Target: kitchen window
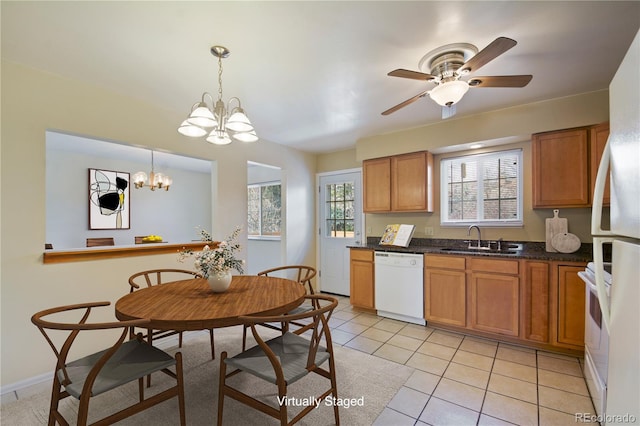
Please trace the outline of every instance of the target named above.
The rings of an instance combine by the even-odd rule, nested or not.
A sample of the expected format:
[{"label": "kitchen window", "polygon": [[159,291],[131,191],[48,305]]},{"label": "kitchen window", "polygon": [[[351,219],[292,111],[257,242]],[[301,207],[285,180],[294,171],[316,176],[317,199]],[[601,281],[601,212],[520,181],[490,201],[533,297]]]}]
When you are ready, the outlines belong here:
[{"label": "kitchen window", "polygon": [[523,195],[522,190],[522,149],[441,159],[441,226],[466,226],[470,224],[478,224],[494,226],[522,226]]},{"label": "kitchen window", "polygon": [[249,238],[279,238],[281,234],[281,184],[278,182],[265,183],[248,185],[248,234]]}]

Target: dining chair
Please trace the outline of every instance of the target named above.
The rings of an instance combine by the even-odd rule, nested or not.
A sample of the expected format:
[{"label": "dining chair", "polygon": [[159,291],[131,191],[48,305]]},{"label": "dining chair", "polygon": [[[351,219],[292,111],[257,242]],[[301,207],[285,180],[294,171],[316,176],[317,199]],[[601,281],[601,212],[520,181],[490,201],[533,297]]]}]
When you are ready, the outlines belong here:
[{"label": "dining chair", "polygon": [[[164,269],[157,269],[142,271],[131,275],[129,279],[130,293],[145,286],[148,287],[174,281],[196,278],[202,278],[202,275],[197,272],[187,270],[166,268]],[[178,334],[179,347],[182,348],[183,337],[183,333],[179,331],[169,330],[153,330],[147,329],[143,337],[151,344],[156,339]],[[212,359],[215,359],[214,333],[213,328],[209,330],[210,337],[211,353]],[[131,329],[131,336],[135,336],[135,331]]]},{"label": "dining chair", "polygon": [[87,238],[86,241],[86,247],[105,246],[114,246],[114,238],[112,237],[108,237],[104,238]]},{"label": "dining chair", "polygon": [[[333,311],[338,304],[337,299],[326,295],[317,294],[304,296],[315,307],[313,310],[297,314],[288,314],[276,316],[242,316],[238,318],[250,328],[257,345],[232,357],[227,357],[227,351],[222,352],[220,359],[217,424],[222,425],[224,400],[227,396],[280,420],[281,425],[288,425],[296,423],[328,397],[337,398],[335,363],[330,330],[328,322]],[[288,419],[286,399],[288,386],[300,380],[310,373],[315,373],[330,380],[330,388],[314,399],[305,393],[305,398],[315,401],[295,415],[290,422]],[[239,373],[250,374],[277,386],[279,406],[277,408],[261,401],[227,383],[227,379]],[[289,322],[309,319],[311,326],[302,336],[301,328],[292,332],[286,331],[281,335],[266,341],[260,335],[258,325],[271,322]],[[335,423],[339,425],[338,404],[333,404]],[[250,388],[250,382],[246,380],[235,382]],[[300,392],[302,383],[295,388]],[[328,362],[328,369],[321,366]],[[227,368],[234,370],[227,373]]]},{"label": "dining chair", "polygon": [[[48,422],[50,426],[57,424],[68,425],[68,421],[59,410],[59,402],[66,397],[72,396],[78,400],[76,425],[83,426],[87,423],[91,398],[112,390],[138,379],[138,401],[92,424],[111,424],[172,398],[177,396],[181,426],[186,424],[185,411],[182,357],[180,351],[173,356],[147,343],[140,337],[125,342],[129,329],[136,326],[144,327],[148,319],[94,323],[87,322],[93,308],[109,306],[111,302],[92,302],[51,308],[35,313],[30,320],[37,326],[56,355],[56,364],[53,376],[53,383]],[[109,347],[99,352],[71,361],[67,358],[79,334],[100,342],[115,341]],[[143,377],[151,373],[160,371],[174,379],[176,384],[145,399]],[[79,319],[75,322],[59,322],[44,318],[51,316],[63,318],[69,321],[72,315]],[[63,343],[58,337],[58,332],[62,332],[66,337]],[[121,329],[119,336],[113,331]],[[129,397],[123,392],[123,399]]]},{"label": "dining chair", "polygon": [[[307,294],[315,294],[311,281],[315,277],[317,272],[315,268],[303,265],[287,265],[264,270],[256,274],[259,276],[277,276],[283,278],[293,279],[298,282],[304,287]],[[288,330],[289,323],[285,323],[278,325],[264,323],[262,326],[284,332]],[[293,314],[300,313],[312,310],[314,306],[307,304],[303,304],[287,314]],[[243,343],[242,350],[244,351],[246,347],[246,336],[248,327],[246,324],[243,328]],[[291,324],[300,327],[308,327],[308,324],[297,322],[291,322]]]}]

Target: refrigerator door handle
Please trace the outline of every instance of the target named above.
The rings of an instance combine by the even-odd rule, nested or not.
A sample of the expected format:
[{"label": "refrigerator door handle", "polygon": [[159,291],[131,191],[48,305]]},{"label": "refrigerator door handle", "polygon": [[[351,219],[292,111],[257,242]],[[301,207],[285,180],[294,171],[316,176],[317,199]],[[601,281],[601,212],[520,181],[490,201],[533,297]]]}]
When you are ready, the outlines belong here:
[{"label": "refrigerator door handle", "polygon": [[609,168],[611,154],[610,151],[610,142],[608,140],[605,146],[600,162],[597,173],[593,197],[592,210],[591,233],[595,236],[610,236],[614,234],[611,231],[602,229],[602,214],[604,191]]},{"label": "refrigerator door handle", "polygon": [[607,295],[604,277],[604,269],[603,246],[604,243],[612,243],[615,238],[605,237],[593,237],[593,255],[595,267],[595,282],[598,297],[602,314],[602,319],[608,333],[610,330],[610,307],[609,296]]}]

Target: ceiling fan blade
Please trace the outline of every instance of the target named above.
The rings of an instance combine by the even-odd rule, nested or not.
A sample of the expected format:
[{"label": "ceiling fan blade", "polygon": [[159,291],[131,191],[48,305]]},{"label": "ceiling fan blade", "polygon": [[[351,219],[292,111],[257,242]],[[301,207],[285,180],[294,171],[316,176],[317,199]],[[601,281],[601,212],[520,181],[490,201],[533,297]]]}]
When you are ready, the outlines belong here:
[{"label": "ceiling fan blade", "polygon": [[427,90],[393,107],[383,112],[382,111],[382,115],[388,115],[412,103],[416,101],[420,98],[425,96],[428,92],[428,90]]},{"label": "ceiling fan blade", "polygon": [[403,69],[397,69],[386,74],[389,76],[399,77],[425,81],[435,79],[435,76],[416,71],[414,71]]},{"label": "ceiling fan blade", "polygon": [[460,68],[459,73],[466,72],[474,72],[481,68],[484,65],[507,51],[516,45],[517,41],[504,37],[499,37],[486,47],[471,58]]},{"label": "ceiling fan blade", "polygon": [[532,79],[532,75],[514,75],[510,76],[494,76],[474,77],[468,81],[469,87],[525,87]]}]

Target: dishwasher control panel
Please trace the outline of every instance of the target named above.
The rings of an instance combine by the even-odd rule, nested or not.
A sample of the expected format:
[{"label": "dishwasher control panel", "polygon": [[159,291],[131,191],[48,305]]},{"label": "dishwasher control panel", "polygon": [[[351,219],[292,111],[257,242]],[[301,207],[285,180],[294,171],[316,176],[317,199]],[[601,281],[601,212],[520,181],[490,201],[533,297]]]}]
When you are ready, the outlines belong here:
[{"label": "dishwasher control panel", "polygon": [[399,253],[391,252],[375,252],[375,264],[401,267],[418,268],[423,268],[424,256],[420,254]]}]

